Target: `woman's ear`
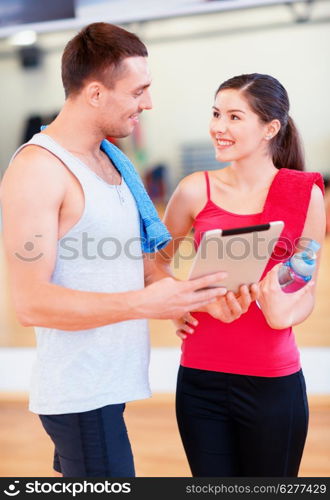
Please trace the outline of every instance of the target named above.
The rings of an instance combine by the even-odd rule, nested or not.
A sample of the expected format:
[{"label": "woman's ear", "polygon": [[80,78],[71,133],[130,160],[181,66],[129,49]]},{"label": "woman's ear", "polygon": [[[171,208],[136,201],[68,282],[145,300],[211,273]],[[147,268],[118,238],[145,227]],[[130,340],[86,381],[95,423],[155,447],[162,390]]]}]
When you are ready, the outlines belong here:
[{"label": "woman's ear", "polygon": [[279,120],[275,119],[270,122],[267,125],[265,129],[265,138],[266,140],[270,140],[275,136],[276,136],[280,129],[281,128],[281,124]]}]

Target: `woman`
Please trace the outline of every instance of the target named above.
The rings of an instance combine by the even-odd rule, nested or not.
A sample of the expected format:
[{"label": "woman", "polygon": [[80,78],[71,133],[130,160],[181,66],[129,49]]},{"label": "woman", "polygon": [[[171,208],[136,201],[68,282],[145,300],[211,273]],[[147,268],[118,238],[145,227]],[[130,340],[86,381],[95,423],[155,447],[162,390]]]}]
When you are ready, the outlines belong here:
[{"label": "woman", "polygon": [[249,289],[244,285],[238,297],[229,293],[204,309],[178,321],[178,334],[183,339],[181,364],[178,375],[176,408],[179,429],[193,476],[297,476],[307,432],[308,410],[305,385],[292,328],[306,319],[313,312],[316,271],[314,281],[295,293],[287,294],[280,289],[277,277],[279,262],[286,260],[299,241],[312,238],[322,243],[325,230],[323,183],[320,174],[303,172],[304,161],[297,131],[289,114],[289,101],[285,88],[270,75],[248,74],[232,78],[220,85],[216,93],[210,132],[217,161],[231,162],[229,166],[215,171],[194,173],[181,181],[168,204],[164,220],[174,240],[158,258],[159,265],[168,265],[166,257],[173,256],[180,242],[193,226],[195,243],[198,247],[203,231],[219,228],[230,228],[254,225],[275,220],[284,220],[285,228],[264,273],[262,281]]}]

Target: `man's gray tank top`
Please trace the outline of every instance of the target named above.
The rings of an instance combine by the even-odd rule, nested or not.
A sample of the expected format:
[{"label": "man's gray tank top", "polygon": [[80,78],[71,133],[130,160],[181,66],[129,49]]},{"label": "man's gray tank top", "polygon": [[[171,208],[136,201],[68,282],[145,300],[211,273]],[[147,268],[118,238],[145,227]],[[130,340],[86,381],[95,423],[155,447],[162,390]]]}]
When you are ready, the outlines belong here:
[{"label": "man's gray tank top", "polygon": [[[38,414],[59,414],[83,412],[109,405],[150,397],[148,374],[150,345],[147,320],[130,320],[95,328],[77,331],[66,331],[53,328],[36,327],[37,349],[37,358],[32,375],[29,409]],[[58,241],[56,263],[51,279],[52,283],[71,289],[94,292],[122,292],[144,288],[144,272],[140,236],[139,213],[134,199],[123,178],[120,186],[108,184],[77,158],[58,144],[49,135],[38,133],[17,151],[14,156],[26,145],[37,145],[48,150],[61,160],[80,182],[85,197],[85,208],[79,221]]]}]

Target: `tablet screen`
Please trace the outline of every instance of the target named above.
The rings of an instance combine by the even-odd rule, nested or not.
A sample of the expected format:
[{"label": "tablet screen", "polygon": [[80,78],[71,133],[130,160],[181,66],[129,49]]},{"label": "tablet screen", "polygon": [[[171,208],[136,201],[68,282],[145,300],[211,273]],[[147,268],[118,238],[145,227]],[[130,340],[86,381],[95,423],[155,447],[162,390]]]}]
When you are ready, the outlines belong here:
[{"label": "tablet screen", "polygon": [[274,221],[272,222],[260,225],[228,229],[218,229],[206,231],[203,236],[192,265],[189,277],[189,279],[197,278],[220,271],[226,271],[229,275],[222,282],[213,286],[224,286],[235,293],[239,292],[239,287],[244,284],[250,285],[259,281],[267,264],[284,226],[283,221]]}]

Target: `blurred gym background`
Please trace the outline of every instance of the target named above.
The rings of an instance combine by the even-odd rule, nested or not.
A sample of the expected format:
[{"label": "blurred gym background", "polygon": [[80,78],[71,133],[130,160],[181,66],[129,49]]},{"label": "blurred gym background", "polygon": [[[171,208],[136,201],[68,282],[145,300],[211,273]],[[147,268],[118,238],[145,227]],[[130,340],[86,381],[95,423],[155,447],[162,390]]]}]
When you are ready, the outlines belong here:
[{"label": "blurred gym background", "polygon": [[[287,89],[291,102],[291,113],[301,133],[305,148],[307,169],[321,172],[327,185],[330,174],[330,107],[329,94],[330,0],[285,1],[251,0],[56,0],[0,0],[0,175],[4,172],[14,151],[57,114],[64,100],[60,74],[60,61],[64,46],[79,28],[91,22],[105,21],[120,25],[137,34],[147,44],[153,81],[151,89],[154,109],[144,113],[134,135],[118,143],[135,163],[160,214],[178,181],[192,171],[218,168],[208,136],[208,124],[215,90],[221,82],[234,75],[253,72],[268,73],[279,79]],[[35,353],[34,329],[21,327],[15,317],[8,289],[8,279],[2,245],[0,228],[0,476],[52,476],[51,461],[52,447],[37,418],[26,409],[31,367]],[[150,373],[154,396],[149,400],[127,404],[127,423],[139,476],[188,476],[189,472],[176,427],[174,408],[175,382],[180,353],[180,342],[170,321],[150,321],[152,347]],[[307,384],[311,412],[310,427],[300,476],[330,476],[330,321],[329,317],[330,239],[328,234],[323,252],[315,310],[305,323],[295,328]],[[191,261],[190,246],[183,244],[175,271],[178,277],[185,278]],[[327,189],[328,231],[330,231],[330,195]]]}]

